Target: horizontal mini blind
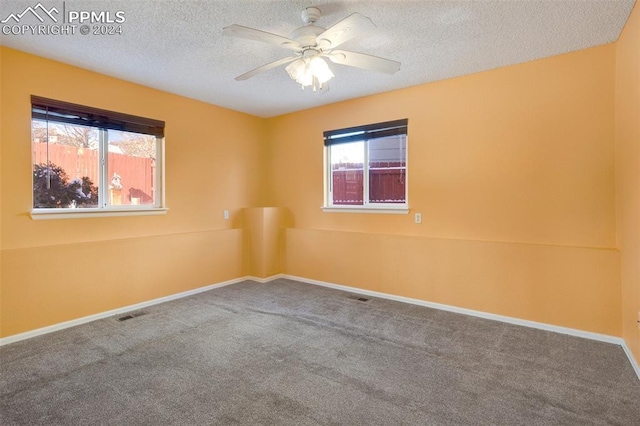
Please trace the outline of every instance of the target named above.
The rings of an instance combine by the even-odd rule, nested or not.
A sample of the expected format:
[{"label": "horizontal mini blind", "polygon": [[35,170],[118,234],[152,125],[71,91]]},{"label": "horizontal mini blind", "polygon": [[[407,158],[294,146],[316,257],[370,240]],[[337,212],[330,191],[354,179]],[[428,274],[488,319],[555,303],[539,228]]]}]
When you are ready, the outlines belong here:
[{"label": "horizontal mini blind", "polygon": [[121,113],[55,100],[31,95],[32,113],[32,118],[75,125],[89,126],[93,127],[152,135],[159,138],[164,137],[164,129],[165,125],[164,121],[157,120]]},{"label": "horizontal mini blind", "polygon": [[408,119],[401,119],[399,120],[341,129],[328,131],[324,131],[324,145],[328,146],[345,143],[375,139],[398,135],[407,135]]}]

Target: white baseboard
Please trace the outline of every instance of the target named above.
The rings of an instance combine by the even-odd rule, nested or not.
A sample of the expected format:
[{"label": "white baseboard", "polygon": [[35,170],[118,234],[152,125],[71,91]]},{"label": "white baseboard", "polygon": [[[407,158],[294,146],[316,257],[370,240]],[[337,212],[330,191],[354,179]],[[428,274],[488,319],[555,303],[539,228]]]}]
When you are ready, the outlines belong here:
[{"label": "white baseboard", "polygon": [[267,283],[282,278],[359,294],[407,303],[455,313],[467,315],[553,332],[614,344],[621,345],[640,381],[640,367],[623,339],[618,337],[547,324],[479,311],[416,299],[352,287],[286,274],[277,274],[266,278],[250,276],[242,277],[155,299],[68,321],[10,336],[0,339],[1,346],[27,339],[128,312],[142,309],[146,307],[190,296],[199,293],[249,280],[260,283]]},{"label": "white baseboard", "polygon": [[22,333],[2,338],[0,338],[0,346],[9,344],[34,337],[102,319],[128,312],[142,309],[154,305],[186,297],[216,288],[218,288],[252,279],[248,277],[239,278],[222,282],[155,299],[95,314],[72,320],[37,329]]},{"label": "white baseboard", "polygon": [[247,276],[246,279],[252,281],[260,283],[267,283],[276,279],[286,277],[282,274],[277,274],[269,277],[263,278],[252,276]]},{"label": "white baseboard", "polygon": [[639,379],[640,379],[640,365],[637,363],[633,354],[626,344],[627,343],[623,341],[621,345],[629,360],[635,372]]},{"label": "white baseboard", "polygon": [[627,356],[639,380],[640,380],[640,369],[633,355],[622,338],[603,334],[596,333],[538,322],[478,311],[469,309],[400,296],[336,284],[326,282],[307,278],[284,274],[280,274],[271,278],[263,279],[267,282],[279,278],[283,278],[315,285],[391,300],[452,312],[527,327],[584,338],[609,343],[620,345]]}]

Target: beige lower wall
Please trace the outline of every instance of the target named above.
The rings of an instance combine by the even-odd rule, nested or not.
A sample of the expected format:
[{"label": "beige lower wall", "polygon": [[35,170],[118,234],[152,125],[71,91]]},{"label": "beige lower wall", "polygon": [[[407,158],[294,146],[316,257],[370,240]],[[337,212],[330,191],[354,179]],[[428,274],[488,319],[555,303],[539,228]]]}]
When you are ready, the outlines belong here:
[{"label": "beige lower wall", "polygon": [[379,234],[290,228],[286,230],[285,273],[291,275],[496,314],[614,336],[620,336],[621,301],[620,296],[620,261],[618,250],[576,247],[399,236]]},{"label": "beige lower wall", "polygon": [[[289,228],[285,230],[284,273],[292,275],[486,312],[620,337],[621,302],[619,253],[615,250],[528,244],[410,237],[378,234]],[[2,251],[2,299],[0,336],[4,337],[228,280],[243,276],[243,229],[224,230]],[[86,259],[86,253],[92,253],[92,259]],[[56,284],[47,287],[47,280]]]},{"label": "beige lower wall", "polygon": [[148,237],[40,247],[2,251],[1,263],[2,285],[0,336],[4,337],[170,295],[243,276],[243,230],[229,229]]}]

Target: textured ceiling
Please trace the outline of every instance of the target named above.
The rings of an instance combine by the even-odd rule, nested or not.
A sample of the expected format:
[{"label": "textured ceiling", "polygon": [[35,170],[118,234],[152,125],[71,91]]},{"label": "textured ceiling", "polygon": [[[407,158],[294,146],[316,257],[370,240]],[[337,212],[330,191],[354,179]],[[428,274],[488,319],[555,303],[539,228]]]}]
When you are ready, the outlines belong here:
[{"label": "textured ceiling", "polygon": [[[617,39],[636,0],[543,0],[409,1],[307,0],[303,1],[191,0],[39,0],[45,8],[71,11],[123,11],[126,19],[122,25],[123,35],[80,35],[78,26],[74,35],[2,35],[0,40],[3,45],[170,92],[263,117],[268,117],[349,99],[514,64],[613,42]],[[303,92],[288,76],[283,67],[275,68],[246,81],[234,81],[235,77],[261,65],[289,55],[289,51],[279,47],[222,35],[222,28],[231,24],[238,24],[286,36],[301,24],[300,11],[309,6],[319,6],[323,14],[317,25],[327,28],[353,12],[370,17],[378,28],[375,32],[347,42],[339,48],[393,59],[402,63],[401,71],[391,76],[329,63],[335,75],[327,91],[316,94],[307,89]],[[3,0],[0,4],[0,21],[37,5],[39,1]],[[40,24],[33,15],[24,14],[19,24]]]}]

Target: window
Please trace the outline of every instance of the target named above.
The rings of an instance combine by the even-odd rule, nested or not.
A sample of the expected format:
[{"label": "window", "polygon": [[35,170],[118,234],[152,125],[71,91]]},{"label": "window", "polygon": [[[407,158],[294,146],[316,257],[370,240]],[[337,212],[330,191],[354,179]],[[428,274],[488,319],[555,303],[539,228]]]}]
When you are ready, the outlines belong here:
[{"label": "window", "polygon": [[162,186],[163,180],[163,162],[164,122],[38,97],[32,95],[32,124],[33,218],[54,217],[71,217],[103,215],[147,214],[165,212]]},{"label": "window", "polygon": [[346,210],[362,211],[366,210],[402,213],[408,212],[407,195],[407,119],[324,132],[327,171],[325,211]]}]

